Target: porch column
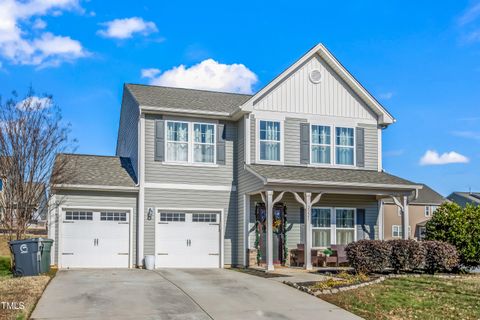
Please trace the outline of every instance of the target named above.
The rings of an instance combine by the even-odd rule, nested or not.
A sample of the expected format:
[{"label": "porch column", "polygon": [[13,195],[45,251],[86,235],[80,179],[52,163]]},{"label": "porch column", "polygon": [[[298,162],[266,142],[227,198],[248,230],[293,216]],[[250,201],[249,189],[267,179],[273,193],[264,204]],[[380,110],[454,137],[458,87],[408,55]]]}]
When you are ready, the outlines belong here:
[{"label": "porch column", "polygon": [[409,226],[409,213],[408,198],[407,196],[403,196],[402,199],[402,205],[403,209],[402,220],[402,238],[405,240],[409,239],[409,232],[408,234]]},{"label": "porch column", "polygon": [[267,191],[266,194],[267,221],[266,226],[267,231],[266,242],[266,260],[267,264],[266,271],[274,271],[273,260],[273,191]]},{"label": "porch column", "polygon": [[305,192],[305,210],[304,215],[305,215],[304,219],[305,223],[305,239],[304,250],[305,258],[304,256],[305,266],[305,270],[311,270],[313,269],[311,260],[312,238],[311,212],[312,207],[311,194],[310,192]]}]

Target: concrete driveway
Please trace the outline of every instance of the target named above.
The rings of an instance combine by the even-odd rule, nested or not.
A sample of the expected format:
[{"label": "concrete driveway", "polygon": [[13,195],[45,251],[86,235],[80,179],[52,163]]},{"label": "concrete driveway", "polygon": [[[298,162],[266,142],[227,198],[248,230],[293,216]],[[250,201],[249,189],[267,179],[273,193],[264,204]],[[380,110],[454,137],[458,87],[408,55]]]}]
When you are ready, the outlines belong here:
[{"label": "concrete driveway", "polygon": [[76,270],[60,271],[47,288],[32,315],[32,319],[187,319],[360,319],[355,316],[337,307],[278,282],[229,270],[215,269],[167,269],[155,271],[132,269],[128,270],[116,269],[100,270]]}]

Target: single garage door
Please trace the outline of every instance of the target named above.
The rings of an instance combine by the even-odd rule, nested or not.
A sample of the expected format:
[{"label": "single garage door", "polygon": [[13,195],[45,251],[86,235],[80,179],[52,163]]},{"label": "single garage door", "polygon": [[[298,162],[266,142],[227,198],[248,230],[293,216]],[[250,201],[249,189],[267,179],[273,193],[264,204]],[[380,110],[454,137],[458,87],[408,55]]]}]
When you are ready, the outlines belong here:
[{"label": "single garage door", "polygon": [[156,232],[156,267],[161,268],[171,268],[175,267],[180,268],[218,268],[220,264],[220,218],[218,213],[160,212]]},{"label": "single garage door", "polygon": [[130,220],[129,213],[125,211],[101,210],[66,210],[63,212],[62,235],[62,253],[61,268],[68,268],[73,267],[80,268],[129,268],[129,244]]}]

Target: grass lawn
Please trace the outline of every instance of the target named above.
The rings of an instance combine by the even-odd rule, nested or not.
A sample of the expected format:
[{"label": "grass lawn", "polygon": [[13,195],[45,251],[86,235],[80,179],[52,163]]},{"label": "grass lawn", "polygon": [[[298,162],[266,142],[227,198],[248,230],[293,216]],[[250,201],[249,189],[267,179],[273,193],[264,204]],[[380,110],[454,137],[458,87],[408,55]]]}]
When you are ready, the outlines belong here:
[{"label": "grass lawn", "polygon": [[428,276],[421,277],[395,278],[388,279],[381,283],[335,294],[321,296],[322,299],[341,307],[366,319],[480,319],[480,276],[467,276],[460,278],[445,279]]}]

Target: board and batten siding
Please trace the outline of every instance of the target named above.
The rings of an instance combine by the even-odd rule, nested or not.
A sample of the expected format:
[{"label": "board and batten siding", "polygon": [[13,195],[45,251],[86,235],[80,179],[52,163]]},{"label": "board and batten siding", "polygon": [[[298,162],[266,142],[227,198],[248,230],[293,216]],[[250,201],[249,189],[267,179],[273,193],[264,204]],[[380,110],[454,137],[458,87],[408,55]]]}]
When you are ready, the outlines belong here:
[{"label": "board and batten siding", "polygon": [[[133,210],[131,220],[130,220],[133,225],[131,229],[133,233],[132,237],[133,241],[133,245],[132,260],[135,265],[137,248],[136,250],[137,199],[137,194],[133,193],[110,192],[90,191],[69,191],[63,190],[57,192],[55,196],[58,206],[55,210],[57,214],[56,221],[57,224],[55,230],[55,243],[59,243],[59,224],[58,215],[63,214],[58,208],[61,207],[70,207],[78,209],[96,207],[100,208],[104,207],[115,208],[132,208]],[[55,263],[58,263],[58,246],[55,246]]]},{"label": "board and batten siding", "polygon": [[[356,225],[357,231],[357,235],[363,233],[365,239],[378,239],[378,217],[379,211],[378,206],[378,202],[374,196],[353,195],[325,194],[320,201],[313,207],[327,207],[348,208],[365,209],[365,220],[364,227],[358,224]],[[302,211],[302,206],[296,201],[291,193],[286,193],[281,202],[287,206],[287,246],[290,250],[296,248],[298,243],[304,243],[304,220],[300,215]],[[249,244],[250,248],[254,248],[255,238],[255,208],[256,204],[262,201],[259,195],[251,196],[250,205],[249,236]]]},{"label": "board and batten siding", "polygon": [[[327,116],[333,116],[351,118],[377,120],[376,116],[370,109],[331,68],[320,56],[316,55],[306,61],[295,70],[284,80],[260,97],[254,103],[254,109],[268,111],[305,114],[313,114]],[[310,71],[315,69],[320,70],[322,76],[322,80],[316,84],[310,81],[309,77]]]},{"label": "board and batten siding", "polygon": [[[226,133],[225,140],[225,165],[206,166],[194,165],[184,165],[168,164],[159,161],[155,161],[154,149],[155,141],[155,120],[160,119],[160,116],[151,115],[147,115],[145,119],[145,179],[147,183],[173,183],[210,185],[219,186],[230,186],[235,185],[234,164],[234,143],[237,139],[236,134],[236,122],[225,122]],[[205,121],[210,123],[211,121],[193,118],[178,118],[177,120],[199,122]]]},{"label": "board and batten siding", "polygon": [[125,88],[123,94],[121,111],[116,152],[117,156],[126,157],[130,158],[133,167],[138,178],[138,130],[139,108],[137,103],[132,96],[128,89]]},{"label": "board and batten siding", "polygon": [[155,219],[148,220],[147,212],[151,207],[157,215],[157,209],[175,208],[193,210],[206,209],[224,210],[224,215],[223,227],[224,229],[224,264],[228,265],[235,264],[238,243],[236,238],[237,234],[237,211],[236,204],[237,196],[236,192],[220,191],[198,190],[163,189],[145,188],[145,208],[144,251],[145,255],[155,255]]},{"label": "board and batten siding", "polygon": [[368,124],[364,124],[360,123],[357,127],[364,128],[364,153],[365,169],[374,170],[378,170],[378,164],[379,156],[382,157],[378,153],[379,148],[378,147],[378,130],[376,125]]}]

